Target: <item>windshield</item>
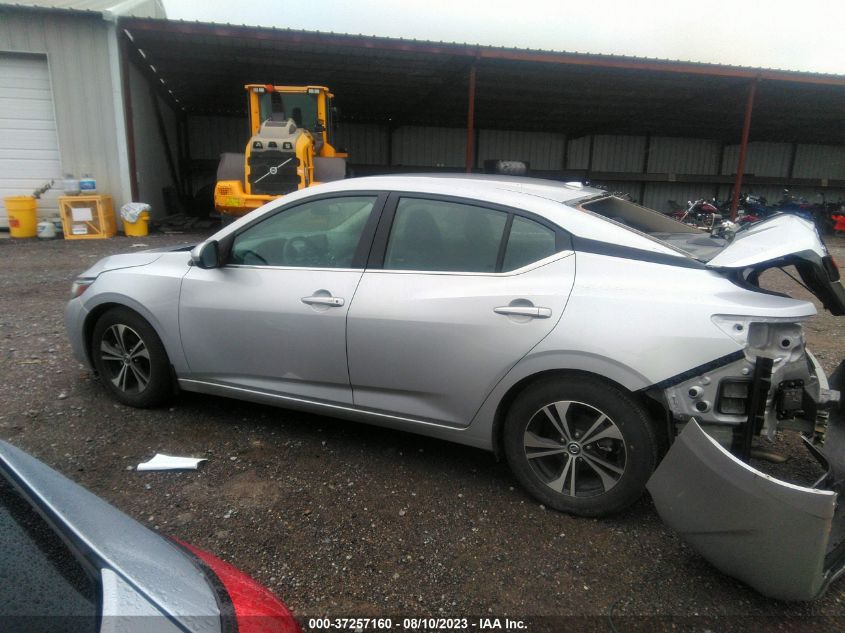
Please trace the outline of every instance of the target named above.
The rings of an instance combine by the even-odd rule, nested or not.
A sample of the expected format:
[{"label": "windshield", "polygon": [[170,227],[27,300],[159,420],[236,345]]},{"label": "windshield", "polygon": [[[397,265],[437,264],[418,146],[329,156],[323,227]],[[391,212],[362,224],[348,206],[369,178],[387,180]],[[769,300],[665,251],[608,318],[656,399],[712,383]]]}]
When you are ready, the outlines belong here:
[{"label": "windshield", "polygon": [[298,127],[314,131],[317,123],[317,94],[268,92],[263,94],[260,99],[260,117],[262,123],[270,119],[277,121],[283,121],[292,118]]}]

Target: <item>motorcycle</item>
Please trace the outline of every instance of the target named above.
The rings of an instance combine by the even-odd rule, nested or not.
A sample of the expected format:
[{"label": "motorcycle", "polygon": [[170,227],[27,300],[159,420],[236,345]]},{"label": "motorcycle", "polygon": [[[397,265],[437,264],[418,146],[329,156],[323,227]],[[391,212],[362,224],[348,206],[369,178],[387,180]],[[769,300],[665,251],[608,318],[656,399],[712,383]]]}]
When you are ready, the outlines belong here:
[{"label": "motorcycle", "polygon": [[687,210],[677,210],[670,212],[670,216],[679,221],[689,225],[706,230],[712,230],[722,219],[722,214],[716,205],[703,199],[694,201],[689,201]]}]

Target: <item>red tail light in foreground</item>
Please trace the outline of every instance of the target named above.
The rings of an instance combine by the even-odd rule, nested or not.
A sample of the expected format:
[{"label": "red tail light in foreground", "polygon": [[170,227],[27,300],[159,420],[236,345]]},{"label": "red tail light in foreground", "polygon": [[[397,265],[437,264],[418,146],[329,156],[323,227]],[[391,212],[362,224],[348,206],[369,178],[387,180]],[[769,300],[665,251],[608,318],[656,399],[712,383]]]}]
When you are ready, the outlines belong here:
[{"label": "red tail light in foreground", "polygon": [[177,540],[177,543],[189,551],[204,563],[221,583],[233,607],[238,633],[301,633],[301,629],[285,604],[264,587],[238,569],[214,556],[189,544]]}]

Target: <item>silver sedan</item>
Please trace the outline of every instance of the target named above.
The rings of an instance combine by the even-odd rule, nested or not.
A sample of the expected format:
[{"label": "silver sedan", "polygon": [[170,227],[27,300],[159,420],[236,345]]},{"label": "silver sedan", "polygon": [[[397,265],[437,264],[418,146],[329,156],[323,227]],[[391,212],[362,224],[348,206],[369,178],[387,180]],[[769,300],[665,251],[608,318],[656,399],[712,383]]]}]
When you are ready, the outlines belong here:
[{"label": "silver sedan", "polygon": [[[344,180],[289,194],[232,223],[193,249],[162,249],[106,258],[76,279],[65,321],[76,356],[96,369],[106,389],[122,403],[140,407],[159,406],[180,389],[300,409],[416,432],[487,449],[504,456],[527,491],[547,506],[580,515],[597,516],[621,510],[641,496],[648,482],[663,517],[695,541],[696,530],[683,524],[694,502],[679,508],[672,495],[693,475],[680,458],[661,461],[666,452],[692,451],[692,461],[748,460],[751,442],[770,440],[783,425],[815,434],[819,418],[838,408],[838,394],[805,347],[800,323],[816,313],[812,304],[761,290],[756,281],[765,268],[793,265],[830,312],[845,314],[845,295],[834,264],[812,224],[794,216],[778,216],[735,232],[706,233],[603,191],[573,184],[504,177],[391,176]],[[714,471],[697,472],[686,501],[741,483],[721,477]],[[705,440],[692,448],[691,436],[703,428]]]}]

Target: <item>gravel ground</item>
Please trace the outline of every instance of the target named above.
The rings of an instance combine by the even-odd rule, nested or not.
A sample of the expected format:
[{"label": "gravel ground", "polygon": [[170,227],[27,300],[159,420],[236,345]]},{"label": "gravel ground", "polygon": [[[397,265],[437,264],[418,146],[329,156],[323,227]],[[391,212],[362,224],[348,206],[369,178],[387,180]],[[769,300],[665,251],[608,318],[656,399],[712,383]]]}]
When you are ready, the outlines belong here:
[{"label": "gravel ground", "polygon": [[[520,489],[506,466],[485,452],[409,434],[220,398],[182,393],[169,408],[141,411],[114,404],[94,377],[72,358],[61,320],[72,277],[104,255],[133,250],[142,243],[152,248],[198,240],[198,235],[154,236],[134,240],[122,237],[101,241],[0,240],[0,436],[24,448],[146,525],[218,554],[269,586],[300,616],[423,616],[529,618],[529,630],[649,631],[654,630],[845,630],[845,580],[834,585],[823,598],[807,605],[771,601],[713,569],[664,527],[647,497],[619,516],[602,520],[576,518],[544,509]],[[823,312],[807,325],[808,342],[829,372],[845,354],[844,321]],[[158,452],[208,457],[209,461],[194,473],[137,473],[133,467]],[[802,297],[810,296],[781,274],[769,272],[764,282]],[[799,475],[814,467],[801,451],[785,467]],[[845,240],[830,239],[832,252],[845,262]]]}]

